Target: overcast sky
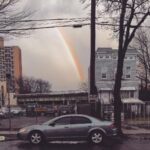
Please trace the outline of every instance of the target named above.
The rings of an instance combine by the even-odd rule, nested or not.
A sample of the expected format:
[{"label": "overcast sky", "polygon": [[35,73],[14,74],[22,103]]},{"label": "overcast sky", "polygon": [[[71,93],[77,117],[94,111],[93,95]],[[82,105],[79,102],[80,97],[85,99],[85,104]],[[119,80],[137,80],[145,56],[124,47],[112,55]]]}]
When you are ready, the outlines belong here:
[{"label": "overcast sky", "polygon": [[[63,42],[59,37],[57,29],[53,28],[54,29],[47,29],[35,31],[31,34],[25,37],[14,38],[13,40],[5,41],[5,45],[17,45],[21,48],[22,52],[22,61],[23,75],[27,76],[31,76],[37,78],[41,78],[49,81],[52,85],[52,90],[70,90],[79,89],[79,85],[80,81],[77,75],[77,73],[69,56]],[[37,19],[50,18],[78,17],[82,17],[87,16],[88,12],[84,10],[82,5],[79,2],[79,0],[24,0],[24,8],[28,8],[29,10],[36,11],[33,18]],[[69,28],[64,28],[62,29],[65,34],[69,40],[70,45],[73,48],[79,64],[84,75],[85,82],[87,81],[88,75],[88,71],[90,55],[90,27],[86,26],[79,29]],[[111,32],[106,30],[98,29],[96,35],[97,33],[96,42],[97,47],[109,47],[116,48],[116,41],[112,40],[111,36]]]}]

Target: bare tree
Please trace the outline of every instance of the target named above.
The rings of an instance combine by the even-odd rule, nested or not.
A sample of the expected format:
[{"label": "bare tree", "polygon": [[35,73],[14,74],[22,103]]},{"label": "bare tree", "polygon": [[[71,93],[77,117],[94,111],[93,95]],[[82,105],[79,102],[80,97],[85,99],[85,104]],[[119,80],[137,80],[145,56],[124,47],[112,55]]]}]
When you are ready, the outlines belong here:
[{"label": "bare tree", "polygon": [[[138,28],[143,24],[146,19],[150,14],[150,0],[96,0],[97,4],[97,5],[101,6],[103,5],[105,7],[99,7],[102,8],[101,14],[106,15],[112,23],[111,24],[115,32],[115,34],[118,39],[118,59],[116,75],[115,80],[114,91],[113,96],[114,94],[114,118],[115,124],[118,129],[118,134],[122,135],[121,122],[121,116],[122,106],[120,90],[121,88],[121,81],[123,73],[123,68],[125,55],[130,43],[133,39]],[[87,0],[82,0],[83,3],[83,1],[85,2]]]},{"label": "bare tree", "polygon": [[87,82],[80,82],[79,85],[80,90],[87,92],[88,90],[88,86]]},{"label": "bare tree", "polygon": [[132,47],[136,47],[134,48],[138,49],[138,58],[139,62],[138,67],[138,78],[142,81],[144,81],[144,84],[140,86],[144,87],[144,90],[148,90],[148,84],[150,81],[150,38],[148,34],[149,33],[144,30],[140,29],[137,33],[133,41]]},{"label": "bare tree", "polygon": [[24,8],[22,8],[22,4],[23,0],[0,0],[0,34],[8,35],[6,34],[13,35],[17,35],[15,36],[22,34],[26,33],[24,32],[26,31],[11,31],[11,29],[15,27],[16,28],[29,26],[32,27],[33,25],[32,23],[28,24],[27,24],[24,22],[21,21],[23,20],[30,17],[33,12],[31,12],[31,11]]},{"label": "bare tree", "polygon": [[45,81],[41,79],[37,79],[30,77],[23,77],[21,78],[17,81],[17,82],[19,86],[19,92],[20,94],[33,93],[47,93],[51,91],[51,84],[47,81]]}]

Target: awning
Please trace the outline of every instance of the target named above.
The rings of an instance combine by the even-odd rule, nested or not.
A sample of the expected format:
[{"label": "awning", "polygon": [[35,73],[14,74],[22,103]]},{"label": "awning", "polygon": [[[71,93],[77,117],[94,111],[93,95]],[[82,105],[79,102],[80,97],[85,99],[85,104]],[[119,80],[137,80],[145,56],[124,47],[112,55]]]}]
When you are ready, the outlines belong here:
[{"label": "awning", "polygon": [[[134,87],[121,87],[121,91],[135,91],[137,89]],[[101,88],[98,90],[103,91],[113,91],[113,88],[109,88],[105,87],[106,88]]]},{"label": "awning", "polygon": [[127,104],[146,104],[144,102],[137,98],[124,98],[126,99],[122,99],[122,103]]},{"label": "awning", "polygon": [[98,90],[103,91],[112,91],[114,89],[108,88],[101,88]]},{"label": "awning", "polygon": [[121,90],[124,91],[129,91],[133,90],[133,91],[137,89],[134,87],[121,87]]}]

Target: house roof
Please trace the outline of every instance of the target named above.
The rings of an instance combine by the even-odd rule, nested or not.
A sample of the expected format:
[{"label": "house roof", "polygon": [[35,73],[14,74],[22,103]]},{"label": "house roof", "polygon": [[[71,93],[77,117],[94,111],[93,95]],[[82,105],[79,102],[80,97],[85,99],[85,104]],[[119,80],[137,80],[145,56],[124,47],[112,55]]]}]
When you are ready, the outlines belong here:
[{"label": "house roof", "polygon": [[[104,54],[109,53],[118,53],[118,49],[113,49],[110,47],[101,47],[97,48],[97,53],[106,53]],[[127,49],[127,53],[130,54],[137,54],[137,50],[135,49]]]}]

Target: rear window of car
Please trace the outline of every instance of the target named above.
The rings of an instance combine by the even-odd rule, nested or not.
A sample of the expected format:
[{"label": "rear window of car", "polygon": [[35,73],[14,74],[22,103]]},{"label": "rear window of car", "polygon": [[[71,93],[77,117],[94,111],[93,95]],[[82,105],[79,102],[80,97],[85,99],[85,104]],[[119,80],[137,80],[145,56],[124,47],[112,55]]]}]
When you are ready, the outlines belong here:
[{"label": "rear window of car", "polygon": [[79,116],[76,117],[72,117],[71,124],[86,124],[91,123],[91,120],[85,117],[79,117],[81,116],[77,117]]}]

